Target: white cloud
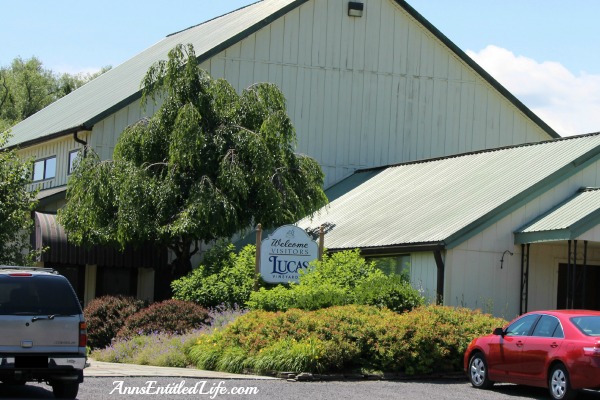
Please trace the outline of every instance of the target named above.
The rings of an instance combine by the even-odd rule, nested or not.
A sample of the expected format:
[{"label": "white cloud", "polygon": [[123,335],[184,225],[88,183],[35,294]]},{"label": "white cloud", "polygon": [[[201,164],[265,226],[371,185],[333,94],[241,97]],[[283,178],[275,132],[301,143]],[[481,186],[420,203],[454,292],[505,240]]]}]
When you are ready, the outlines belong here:
[{"label": "white cloud", "polygon": [[102,69],[99,67],[89,67],[77,66],[65,64],[60,64],[58,65],[54,65],[49,68],[54,72],[60,74],[66,73],[74,75],[80,74],[85,75],[89,74],[93,74],[100,71]]},{"label": "white cloud", "polygon": [[478,52],[467,51],[468,55],[472,58],[536,114],[562,136],[566,136],[600,131],[600,75],[593,75],[584,73],[574,74],[558,62],[545,61],[541,62],[522,56],[517,56],[508,50],[491,45]]}]

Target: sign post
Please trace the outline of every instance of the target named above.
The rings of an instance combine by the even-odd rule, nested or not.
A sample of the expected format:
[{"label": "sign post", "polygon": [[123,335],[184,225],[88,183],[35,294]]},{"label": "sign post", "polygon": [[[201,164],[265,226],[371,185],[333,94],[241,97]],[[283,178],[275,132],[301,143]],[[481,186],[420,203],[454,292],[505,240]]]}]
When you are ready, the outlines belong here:
[{"label": "sign post", "polygon": [[254,292],[258,290],[258,281],[260,274],[260,256],[261,252],[262,230],[262,226],[259,222],[256,229],[256,243],[255,266],[254,288]]}]

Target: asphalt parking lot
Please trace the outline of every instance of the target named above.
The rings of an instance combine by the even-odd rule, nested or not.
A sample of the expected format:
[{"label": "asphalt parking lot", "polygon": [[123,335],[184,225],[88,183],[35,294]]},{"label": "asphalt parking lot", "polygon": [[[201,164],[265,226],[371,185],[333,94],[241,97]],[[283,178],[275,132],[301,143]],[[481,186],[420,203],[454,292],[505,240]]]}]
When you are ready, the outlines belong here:
[{"label": "asphalt parking lot", "polygon": [[[452,379],[410,380],[355,380],[302,382],[259,376],[240,375],[184,368],[169,368],[123,364],[101,363],[92,360],[89,367],[85,369],[85,381],[80,387],[78,399],[174,399],[268,399],[311,400],[340,399],[361,400],[368,399],[377,400],[382,399],[441,400],[469,399],[480,400],[549,399],[546,389],[534,388],[508,384],[497,384],[490,390],[474,389],[466,380],[459,377]],[[50,387],[44,384],[28,384],[24,386],[9,386],[0,384],[0,399],[39,399],[54,398]],[[588,391],[580,395],[579,400],[600,400],[600,393]]]}]

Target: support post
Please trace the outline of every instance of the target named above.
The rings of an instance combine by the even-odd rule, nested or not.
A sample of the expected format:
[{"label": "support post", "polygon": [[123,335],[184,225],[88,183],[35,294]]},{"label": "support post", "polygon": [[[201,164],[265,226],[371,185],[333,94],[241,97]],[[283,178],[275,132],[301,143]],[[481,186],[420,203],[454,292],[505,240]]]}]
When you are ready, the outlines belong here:
[{"label": "support post", "polygon": [[588,241],[586,240],[585,239],[584,244],[583,275],[583,279],[582,286],[583,284],[582,293],[582,302],[581,306],[584,310],[586,306],[586,300],[587,272],[587,257]]},{"label": "support post", "polygon": [[566,309],[570,309],[570,289],[571,285],[570,281],[571,277],[571,240],[568,240],[568,255],[567,272],[566,293],[566,306],[565,304]]},{"label": "support post", "polygon": [[528,302],[529,282],[529,270],[530,250],[530,243],[528,243],[526,247],[527,251],[526,262],[526,269],[525,296],[525,312],[528,312]]},{"label": "support post", "polygon": [[255,267],[254,290],[254,291],[258,291],[260,271],[260,259],[261,253],[262,231],[262,225],[259,223],[256,228],[256,244]]},{"label": "support post", "polygon": [[574,309],[576,308],[577,286],[577,240],[574,240],[573,261],[573,277],[571,295],[572,299],[571,300],[571,308]]},{"label": "support post", "polygon": [[322,261],[324,249],[324,229],[323,225],[321,225],[319,231],[319,237],[318,256],[318,261]]},{"label": "support post", "polygon": [[524,296],[525,298],[524,291],[524,282],[525,278],[524,274],[525,254],[525,244],[521,244],[521,271],[520,280],[521,282],[520,286],[520,290],[519,315],[523,315]]}]

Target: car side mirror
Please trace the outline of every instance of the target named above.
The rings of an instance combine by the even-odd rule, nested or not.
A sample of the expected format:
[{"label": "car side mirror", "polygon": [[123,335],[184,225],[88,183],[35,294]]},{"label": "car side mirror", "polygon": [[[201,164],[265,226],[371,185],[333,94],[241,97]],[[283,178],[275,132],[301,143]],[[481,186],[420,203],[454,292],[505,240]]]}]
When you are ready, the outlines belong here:
[{"label": "car side mirror", "polygon": [[493,335],[500,336],[504,337],[505,335],[505,330],[504,332],[503,328],[497,328],[493,331]]}]

